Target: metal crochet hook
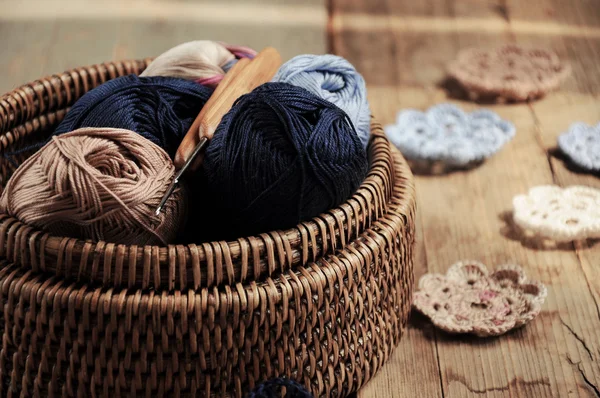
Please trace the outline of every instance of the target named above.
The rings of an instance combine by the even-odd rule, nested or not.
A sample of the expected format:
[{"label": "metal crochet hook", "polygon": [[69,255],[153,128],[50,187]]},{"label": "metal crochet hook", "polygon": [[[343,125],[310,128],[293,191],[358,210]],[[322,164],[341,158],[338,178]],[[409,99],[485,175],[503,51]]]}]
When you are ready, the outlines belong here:
[{"label": "metal crochet hook", "polygon": [[234,66],[225,76],[205,105],[195,120],[179,146],[175,156],[174,163],[179,169],[161,200],[154,214],[159,215],[169,198],[173,193],[183,175],[188,169],[196,171],[202,162],[201,153],[212,137],[223,116],[228,112],[239,97],[250,92],[262,84],[271,80],[281,65],[281,57],[275,48],[267,47],[258,54],[253,60],[241,59]]},{"label": "metal crochet hook", "polygon": [[189,158],[175,175],[172,181],[167,190],[163,196],[160,203],[155,211],[155,215],[158,216],[171,195],[172,195],[178,184],[180,179],[183,175],[190,167],[194,162],[195,159],[200,152],[205,146],[208,142],[208,137],[201,137],[200,140],[193,150],[192,154]]}]

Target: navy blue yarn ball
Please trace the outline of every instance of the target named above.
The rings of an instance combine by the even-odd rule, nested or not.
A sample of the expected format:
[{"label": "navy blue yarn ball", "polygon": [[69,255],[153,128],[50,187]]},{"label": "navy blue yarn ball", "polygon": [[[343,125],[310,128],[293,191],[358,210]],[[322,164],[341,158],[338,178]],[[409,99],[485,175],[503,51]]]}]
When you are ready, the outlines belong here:
[{"label": "navy blue yarn ball", "polygon": [[134,131],[158,145],[173,157],[180,143],[203,106],[211,95],[212,90],[197,83],[182,79],[167,77],[139,77],[135,75],[129,75],[111,80],[89,91],[76,102],[56,129],[54,134],[60,134],[84,127],[107,127],[128,129]]},{"label": "navy blue yarn ball", "polygon": [[206,151],[204,166],[208,192],[212,200],[212,206],[218,213],[221,225],[225,225],[231,237],[265,232],[274,229],[288,228],[318,215],[342,203],[354,193],[366,176],[368,169],[368,162],[366,153],[351,122],[345,112],[333,104],[301,88],[285,83],[267,83],[238,99],[232,108],[224,117]]},{"label": "navy blue yarn ball", "polygon": [[308,392],[304,386],[291,379],[281,378],[274,378],[256,386],[256,388],[246,395],[246,398],[281,398],[284,386],[286,390],[285,398],[315,398],[312,394]]}]

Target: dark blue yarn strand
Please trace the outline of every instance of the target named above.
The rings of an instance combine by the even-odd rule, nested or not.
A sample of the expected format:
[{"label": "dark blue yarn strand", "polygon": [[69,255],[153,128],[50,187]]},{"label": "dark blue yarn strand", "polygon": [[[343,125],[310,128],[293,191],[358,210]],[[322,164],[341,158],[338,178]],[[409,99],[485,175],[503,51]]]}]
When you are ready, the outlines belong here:
[{"label": "dark blue yarn strand", "polygon": [[134,131],[158,145],[173,157],[180,143],[198,114],[212,93],[212,90],[195,82],[171,77],[139,77],[135,75],[129,75],[111,80],[89,91],[76,102],[56,129],[54,134],[61,134],[85,127],[98,127],[121,128]]},{"label": "dark blue yarn strand", "polygon": [[237,100],[233,107],[224,117],[207,149],[204,165],[208,191],[213,199],[213,206],[232,237],[292,227],[298,223],[316,216],[342,203],[354,193],[366,176],[368,168],[367,156],[353,126],[345,112],[336,106],[304,89],[284,83],[267,83]]},{"label": "dark blue yarn strand", "polygon": [[246,395],[246,398],[282,398],[281,392],[285,386],[286,391],[285,398],[315,398],[312,394],[306,390],[304,386],[293,380],[285,378],[275,378],[258,385],[256,388]]}]

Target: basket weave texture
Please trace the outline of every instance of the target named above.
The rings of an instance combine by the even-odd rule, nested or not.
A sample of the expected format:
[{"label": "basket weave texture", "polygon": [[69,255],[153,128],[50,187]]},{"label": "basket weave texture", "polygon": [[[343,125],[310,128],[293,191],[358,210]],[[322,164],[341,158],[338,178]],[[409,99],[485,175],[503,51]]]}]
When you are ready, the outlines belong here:
[{"label": "basket weave texture", "polygon": [[[415,228],[415,194],[412,175],[402,156],[390,146],[378,123],[373,122],[369,149],[370,173],[355,195],[344,204],[287,231],[272,231],[230,242],[211,242],[199,244],[139,247],[53,236],[0,213],[0,380],[0,396],[148,396],[241,396],[261,381],[276,376],[290,377],[302,383],[316,396],[344,396],[357,390],[379,370],[400,340],[410,309],[413,280],[412,252]],[[0,98],[0,151],[5,154],[46,139],[74,102],[86,92],[109,79],[131,73],[140,73],[150,60],[115,62],[72,70],[27,84]],[[19,155],[0,158],[0,188],[29,153],[22,150]]]}]

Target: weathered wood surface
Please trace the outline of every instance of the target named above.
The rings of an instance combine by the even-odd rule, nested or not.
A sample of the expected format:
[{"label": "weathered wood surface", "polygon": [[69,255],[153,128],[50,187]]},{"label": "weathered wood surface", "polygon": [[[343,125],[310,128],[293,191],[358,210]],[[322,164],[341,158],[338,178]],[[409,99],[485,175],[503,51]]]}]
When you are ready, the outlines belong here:
[{"label": "weathered wood surface", "polygon": [[246,45],[259,50],[267,46],[273,46],[279,50],[284,61],[299,53],[323,53],[326,49],[326,30],[327,14],[324,0],[304,0],[297,3],[291,0],[249,0],[242,2],[230,0],[197,1],[189,0],[0,0],[0,92],[4,93],[19,85],[48,74],[61,72],[69,68],[117,59],[143,58],[157,55],[175,45],[190,40],[210,39]]},{"label": "weathered wood surface", "polygon": [[540,317],[527,327],[498,338],[455,337],[435,330],[422,316],[414,316],[403,340],[390,361],[375,378],[360,391],[359,397],[470,397],[474,396],[553,397],[600,397],[600,243],[562,245],[558,248],[546,248],[523,241],[510,223],[511,198],[536,185],[555,183],[564,186],[579,184],[600,188],[600,178],[573,171],[555,153],[556,139],[573,121],[600,122],[600,1],[570,2],[557,0],[491,1],[332,0],[329,30],[332,50],[352,61],[366,77],[373,112],[384,123],[393,123],[397,110],[408,107],[424,109],[434,104],[450,100],[471,111],[479,105],[453,98],[444,86],[445,66],[461,48],[473,46],[494,46],[508,42],[552,48],[573,65],[573,76],[559,91],[531,104],[509,105],[485,104],[517,126],[517,136],[499,154],[477,169],[440,176],[417,176],[419,227],[417,277],[428,271],[444,273],[453,262],[462,259],[478,259],[491,266],[513,261],[523,265],[529,276],[542,281],[549,287],[549,295]]},{"label": "weathered wood surface", "polygon": [[409,107],[423,109],[448,99],[471,111],[479,105],[451,98],[443,85],[446,65],[462,47],[494,45],[509,42],[550,47],[572,63],[574,74],[560,91],[529,105],[486,105],[517,125],[517,137],[496,156],[475,170],[434,177],[418,176],[419,219],[416,265],[417,278],[427,271],[443,272],[458,259],[478,259],[490,265],[513,261],[524,266],[529,276],[547,283],[550,294],[539,319],[525,328],[491,340],[450,336],[435,330],[425,318],[414,315],[402,341],[387,364],[359,393],[359,397],[438,397],[488,396],[497,397],[600,397],[600,243],[568,245],[547,249],[524,242],[510,224],[511,198],[535,185],[556,183],[562,186],[582,184],[600,188],[600,178],[573,171],[554,153],[556,137],[574,121],[596,122],[600,120],[600,1],[523,0],[331,0],[327,7],[322,0],[258,0],[241,2],[77,0],[0,0],[0,92],[5,92],[22,83],[76,66],[109,60],[156,55],[171,46],[187,40],[209,38],[261,48],[269,44],[278,48],[286,59],[298,53],[323,53],[328,47],[353,62],[367,79],[372,109],[380,121],[391,124],[398,109]]}]

